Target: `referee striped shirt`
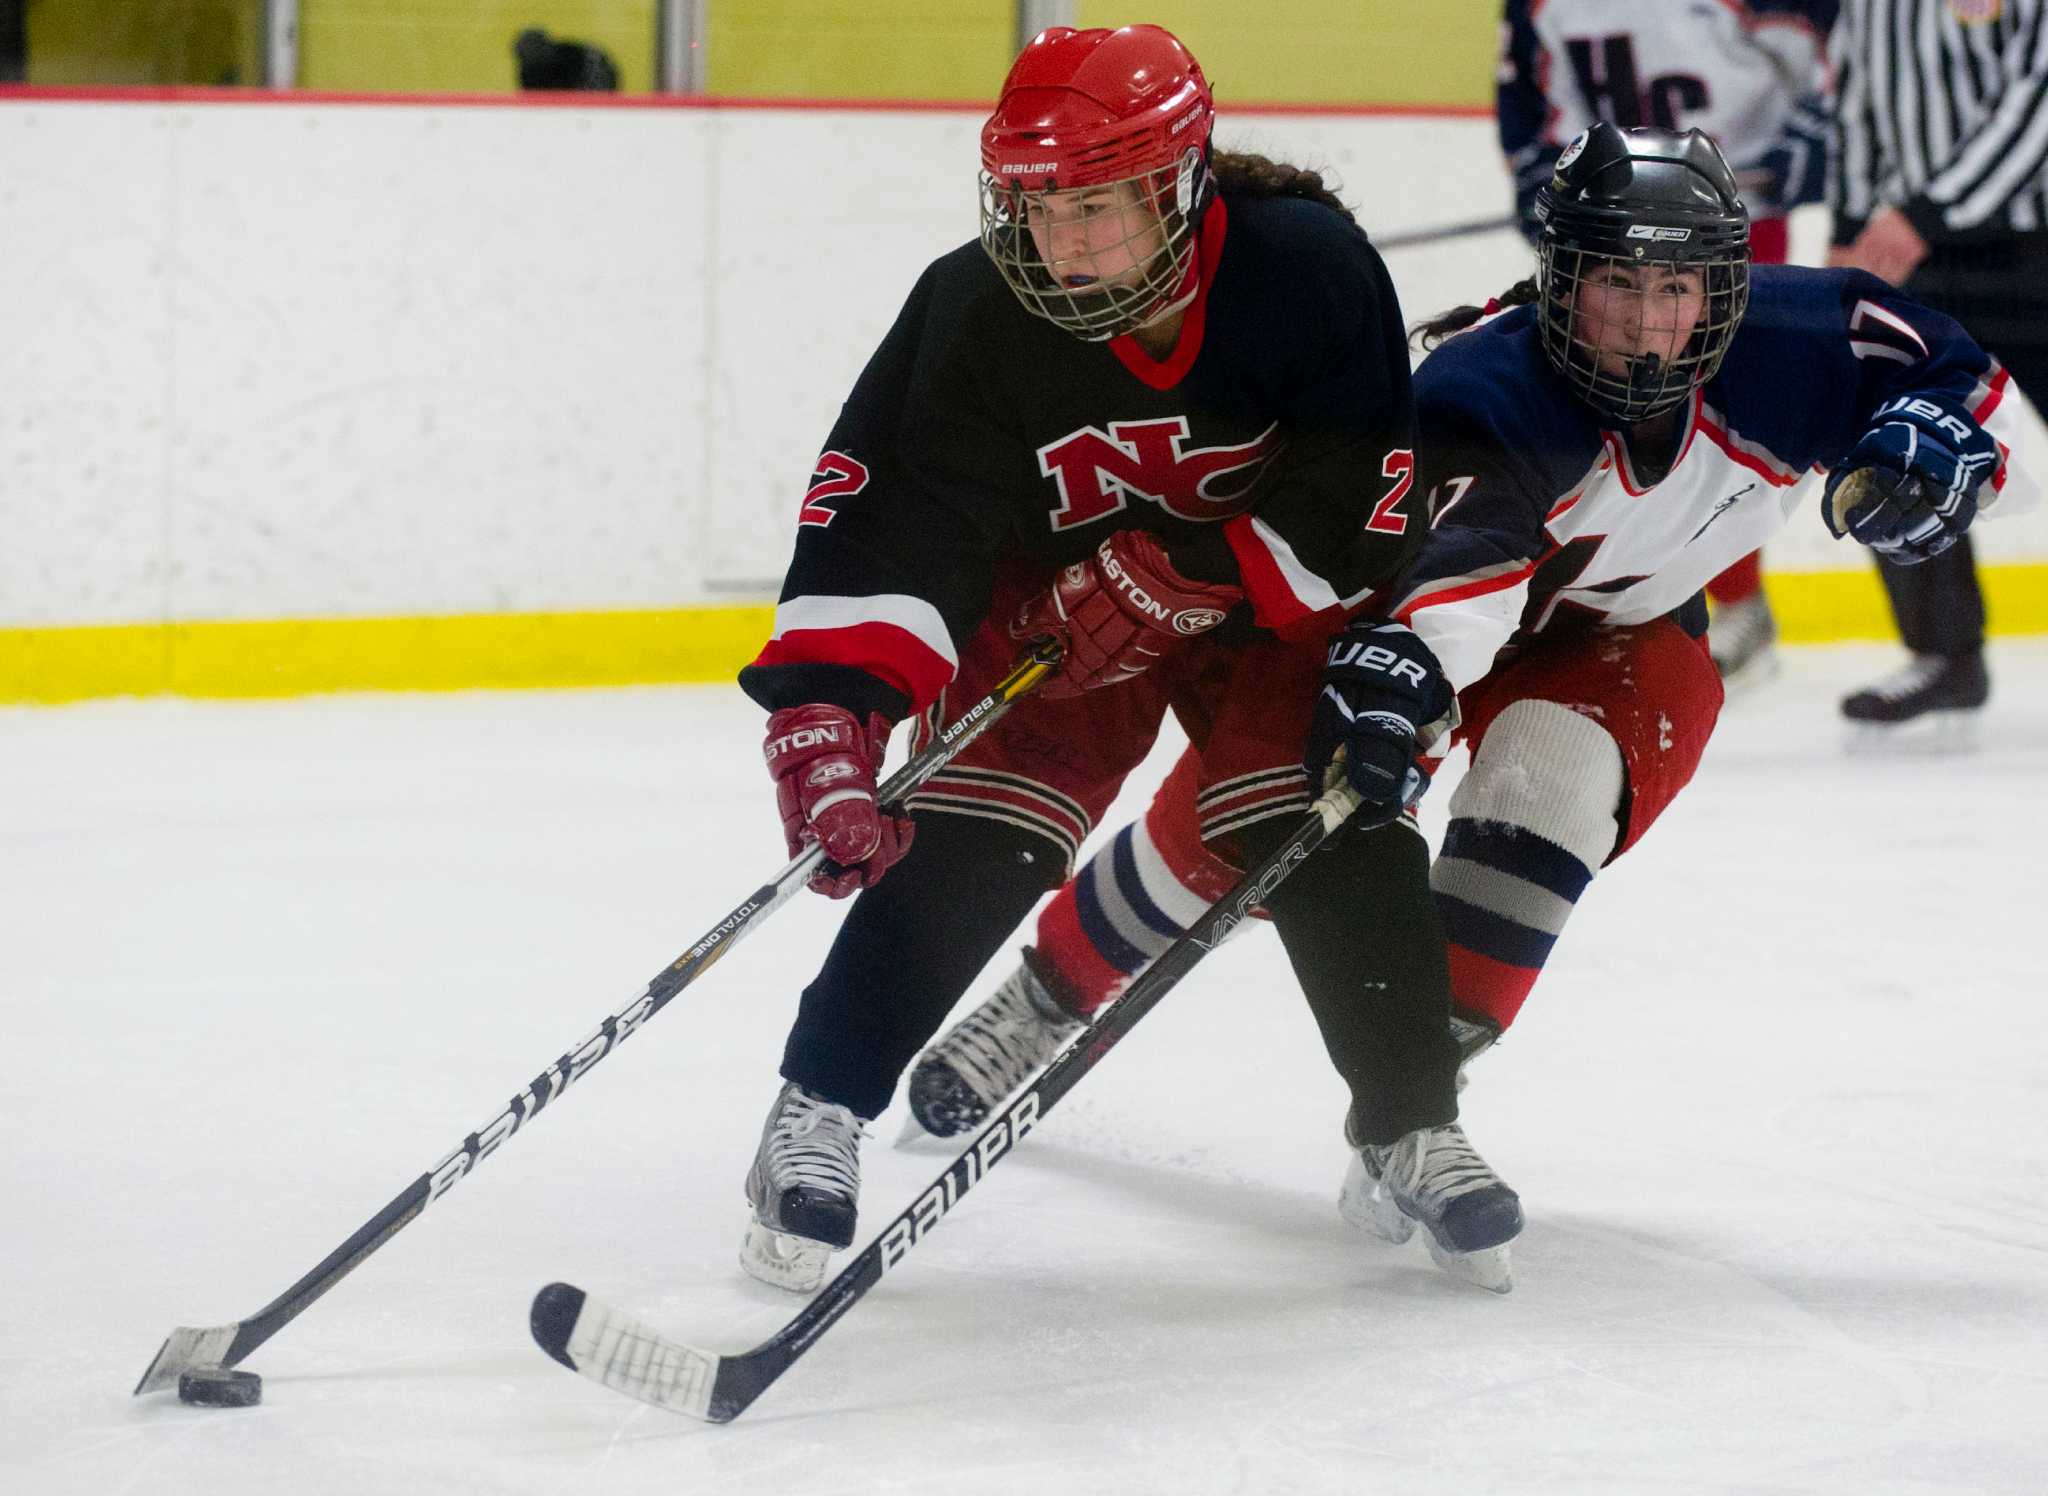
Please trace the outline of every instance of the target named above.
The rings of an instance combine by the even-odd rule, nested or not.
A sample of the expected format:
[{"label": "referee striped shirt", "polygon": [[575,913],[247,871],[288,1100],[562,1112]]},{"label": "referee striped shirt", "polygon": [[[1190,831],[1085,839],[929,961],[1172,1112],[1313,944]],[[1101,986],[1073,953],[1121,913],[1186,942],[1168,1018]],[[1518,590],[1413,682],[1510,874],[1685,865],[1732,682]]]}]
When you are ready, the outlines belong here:
[{"label": "referee striped shirt", "polygon": [[2048,229],[2048,0],[1845,0],[1830,48],[1837,104],[1829,166],[1835,243],[1849,243],[1871,215],[1885,204],[1899,207],[1930,244]]}]

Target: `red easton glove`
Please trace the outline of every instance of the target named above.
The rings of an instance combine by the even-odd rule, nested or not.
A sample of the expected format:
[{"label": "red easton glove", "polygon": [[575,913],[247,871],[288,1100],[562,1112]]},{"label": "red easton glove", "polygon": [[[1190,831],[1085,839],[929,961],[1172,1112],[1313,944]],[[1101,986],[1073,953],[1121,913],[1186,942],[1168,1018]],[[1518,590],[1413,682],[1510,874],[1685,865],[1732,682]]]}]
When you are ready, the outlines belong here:
[{"label": "red easton glove", "polygon": [[1040,690],[1047,696],[1066,696],[1126,681],[1140,675],[1175,643],[1214,628],[1244,595],[1236,585],[1194,581],[1177,573],[1156,536],[1144,531],[1121,531],[1104,540],[1092,560],[1064,568],[1048,593],[1025,605],[1009,628],[1016,639],[1050,635],[1059,638],[1067,650],[1060,670]]},{"label": "red easton glove", "polygon": [[828,860],[809,878],[810,889],[839,899],[876,882],[911,846],[914,828],[911,820],[882,814],[877,803],[876,776],[884,756],[890,723],[878,713],[870,715],[864,732],[851,713],[838,706],[817,704],[780,710],[770,715],[763,757],[776,782],[777,800],[789,853],[794,858],[813,842],[822,844]]}]

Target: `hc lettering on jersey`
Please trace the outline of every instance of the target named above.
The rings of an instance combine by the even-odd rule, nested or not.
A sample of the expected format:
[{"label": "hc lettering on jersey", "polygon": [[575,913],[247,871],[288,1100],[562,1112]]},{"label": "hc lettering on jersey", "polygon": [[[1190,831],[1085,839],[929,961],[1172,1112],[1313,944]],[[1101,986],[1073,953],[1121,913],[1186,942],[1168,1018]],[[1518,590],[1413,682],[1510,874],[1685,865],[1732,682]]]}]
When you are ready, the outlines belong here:
[{"label": "hc lettering on jersey", "polygon": [[[1588,113],[1629,130],[1650,125],[1669,130],[1681,129],[1685,116],[1708,108],[1712,99],[1705,79],[1693,74],[1673,72],[1652,77],[1646,83],[1641,81],[1632,37],[1623,32],[1597,36],[1567,37],[1564,48]],[[1558,161],[1560,171],[1575,158],[1575,153]]]},{"label": "hc lettering on jersey", "polygon": [[1186,417],[1179,416],[1111,424],[1107,433],[1090,425],[1037,449],[1041,473],[1055,481],[1060,501],[1049,522],[1056,533],[1087,524],[1123,510],[1132,498],[1158,504],[1175,517],[1195,521],[1221,521],[1247,509],[1258,470],[1274,449],[1268,446],[1277,422],[1248,443],[1204,448],[1183,448],[1191,435]]}]

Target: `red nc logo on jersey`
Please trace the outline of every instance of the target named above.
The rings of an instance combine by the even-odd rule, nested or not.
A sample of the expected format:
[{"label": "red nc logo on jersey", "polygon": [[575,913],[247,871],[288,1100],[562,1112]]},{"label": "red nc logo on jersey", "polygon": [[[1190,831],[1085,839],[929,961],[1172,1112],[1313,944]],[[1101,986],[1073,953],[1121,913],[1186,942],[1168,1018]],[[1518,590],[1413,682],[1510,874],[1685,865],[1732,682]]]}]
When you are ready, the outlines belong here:
[{"label": "red nc logo on jersey", "polygon": [[1110,424],[1107,434],[1090,425],[1039,448],[1037,454],[1042,474],[1055,479],[1061,504],[1049,518],[1055,532],[1083,525],[1123,509],[1132,498],[1157,503],[1176,517],[1196,521],[1220,521],[1245,510],[1258,469],[1271,454],[1268,444],[1277,423],[1246,444],[1183,450],[1190,433],[1185,416]]}]

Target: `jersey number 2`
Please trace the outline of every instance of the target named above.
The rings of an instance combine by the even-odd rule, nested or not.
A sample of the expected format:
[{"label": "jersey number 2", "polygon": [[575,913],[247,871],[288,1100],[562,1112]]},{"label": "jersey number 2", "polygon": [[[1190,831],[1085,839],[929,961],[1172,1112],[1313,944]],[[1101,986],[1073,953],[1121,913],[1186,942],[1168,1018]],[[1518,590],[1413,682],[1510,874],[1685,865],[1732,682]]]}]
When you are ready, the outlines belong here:
[{"label": "jersey number 2", "polygon": [[1408,449],[1398,449],[1388,453],[1382,464],[1382,476],[1395,480],[1393,488],[1383,497],[1366,523],[1365,529],[1373,532],[1391,534],[1404,534],[1408,524],[1408,517],[1399,511],[1399,505],[1409,492],[1413,482],[1414,457]]},{"label": "jersey number 2", "polygon": [[807,525],[828,526],[838,511],[823,501],[853,495],[865,488],[870,478],[869,470],[856,459],[842,453],[828,450],[822,453],[817,462],[799,516],[799,527]]}]

